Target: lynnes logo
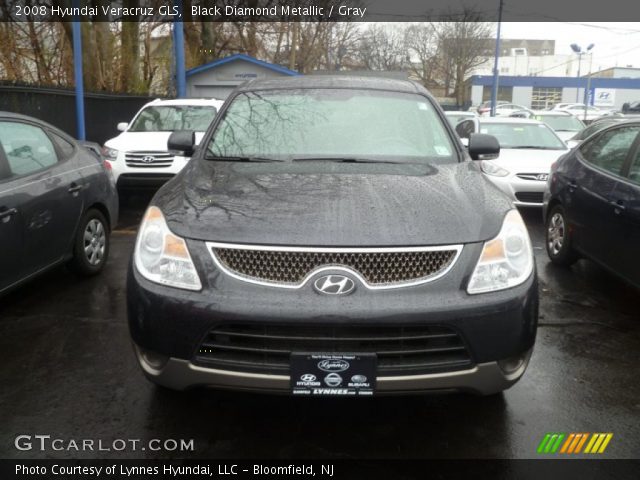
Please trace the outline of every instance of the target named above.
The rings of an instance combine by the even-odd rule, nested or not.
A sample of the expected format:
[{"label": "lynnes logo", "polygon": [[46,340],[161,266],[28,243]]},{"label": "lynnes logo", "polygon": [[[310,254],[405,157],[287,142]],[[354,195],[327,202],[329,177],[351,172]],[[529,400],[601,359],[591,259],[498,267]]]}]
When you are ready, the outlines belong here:
[{"label": "lynnes logo", "polygon": [[537,449],[537,454],[577,454],[581,453],[590,454],[603,454],[613,436],[613,433],[571,433],[567,434],[563,433],[547,433],[543,438]]}]

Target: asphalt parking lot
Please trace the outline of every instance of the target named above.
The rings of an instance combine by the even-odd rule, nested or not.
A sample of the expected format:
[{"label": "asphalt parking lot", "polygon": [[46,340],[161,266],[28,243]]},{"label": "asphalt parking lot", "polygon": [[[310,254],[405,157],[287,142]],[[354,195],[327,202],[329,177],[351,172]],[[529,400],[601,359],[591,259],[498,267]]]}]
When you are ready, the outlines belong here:
[{"label": "asphalt parking lot", "polygon": [[523,212],[534,244],[541,285],[541,316],[537,342],[531,364],[523,379],[501,397],[454,395],[328,400],[197,390],[181,393],[162,390],[147,383],[134,360],[125,315],[125,272],[135,238],[135,229],[148,198],[135,198],[123,208],[121,222],[112,236],[111,258],[103,274],[87,281],[77,277],[61,267],[0,299],[0,432],[0,456],[4,458],[157,457],[176,453],[142,452],[17,452],[13,441],[18,434],[47,434],[68,439],[194,439],[195,451],[184,456],[228,458],[533,458],[545,432],[614,432],[605,458],[636,458],[640,452],[640,314],[640,294],[593,264],[583,260],[568,271],[551,266],[543,249],[543,228],[539,210]]}]

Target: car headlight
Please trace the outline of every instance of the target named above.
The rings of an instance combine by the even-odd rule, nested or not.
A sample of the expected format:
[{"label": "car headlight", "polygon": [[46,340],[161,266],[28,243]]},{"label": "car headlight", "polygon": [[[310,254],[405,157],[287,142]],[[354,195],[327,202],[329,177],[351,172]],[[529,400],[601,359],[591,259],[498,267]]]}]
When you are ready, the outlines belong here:
[{"label": "car headlight", "polygon": [[487,161],[481,161],[481,169],[484,173],[489,175],[503,177],[509,175],[509,171],[491,162]]},{"label": "car headlight", "polygon": [[508,212],[504,219],[502,227],[498,235],[484,244],[482,252],[469,282],[467,290],[468,294],[475,294],[506,289],[519,285],[529,278],[533,270],[533,252],[527,229],[518,211],[514,209]]},{"label": "car headlight", "polygon": [[114,149],[109,147],[103,146],[102,151],[102,155],[107,159],[111,161],[116,160],[119,152],[117,149]]},{"label": "car headlight", "polygon": [[162,213],[159,208],[151,206],[146,212],[142,221],[136,242],[134,253],[135,266],[142,276],[153,282],[178,288],[190,290],[201,290],[202,286],[197,272],[193,263],[185,241],[170,231]]}]

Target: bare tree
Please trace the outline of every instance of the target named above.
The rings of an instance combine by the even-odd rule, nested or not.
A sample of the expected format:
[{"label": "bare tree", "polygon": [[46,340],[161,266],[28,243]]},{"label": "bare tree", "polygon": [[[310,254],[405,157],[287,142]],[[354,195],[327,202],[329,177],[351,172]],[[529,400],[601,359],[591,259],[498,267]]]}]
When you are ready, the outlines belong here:
[{"label": "bare tree", "polygon": [[408,61],[404,35],[401,26],[375,23],[371,25],[362,33],[357,56],[363,68],[371,70],[388,71],[396,71],[406,68]]}]

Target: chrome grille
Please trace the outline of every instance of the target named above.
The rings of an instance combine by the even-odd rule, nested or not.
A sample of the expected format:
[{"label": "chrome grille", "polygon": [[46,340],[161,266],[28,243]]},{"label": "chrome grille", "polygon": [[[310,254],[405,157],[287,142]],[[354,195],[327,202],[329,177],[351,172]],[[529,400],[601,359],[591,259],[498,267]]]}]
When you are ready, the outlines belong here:
[{"label": "chrome grille", "polygon": [[376,353],[378,360],[378,374],[384,376],[432,373],[470,368],[474,363],[462,337],[454,329],[438,325],[319,325],[254,324],[236,323],[216,327],[207,334],[195,355],[194,362],[209,367],[235,371],[243,371],[288,375],[291,352],[330,353]]},{"label": "chrome grille", "polygon": [[174,156],[170,153],[166,151],[134,151],[125,153],[125,161],[127,166],[138,168],[155,168],[170,167],[173,162]]},{"label": "chrome grille", "polygon": [[462,246],[434,247],[395,249],[288,249],[264,247],[257,248],[210,244],[214,258],[222,268],[241,278],[274,285],[295,286],[303,284],[314,271],[320,268],[345,268],[356,272],[371,288],[426,282],[442,275],[452,266]]},{"label": "chrome grille", "polygon": [[549,174],[547,173],[520,173],[516,176],[522,179],[536,181],[542,181],[546,182],[548,179]]}]

